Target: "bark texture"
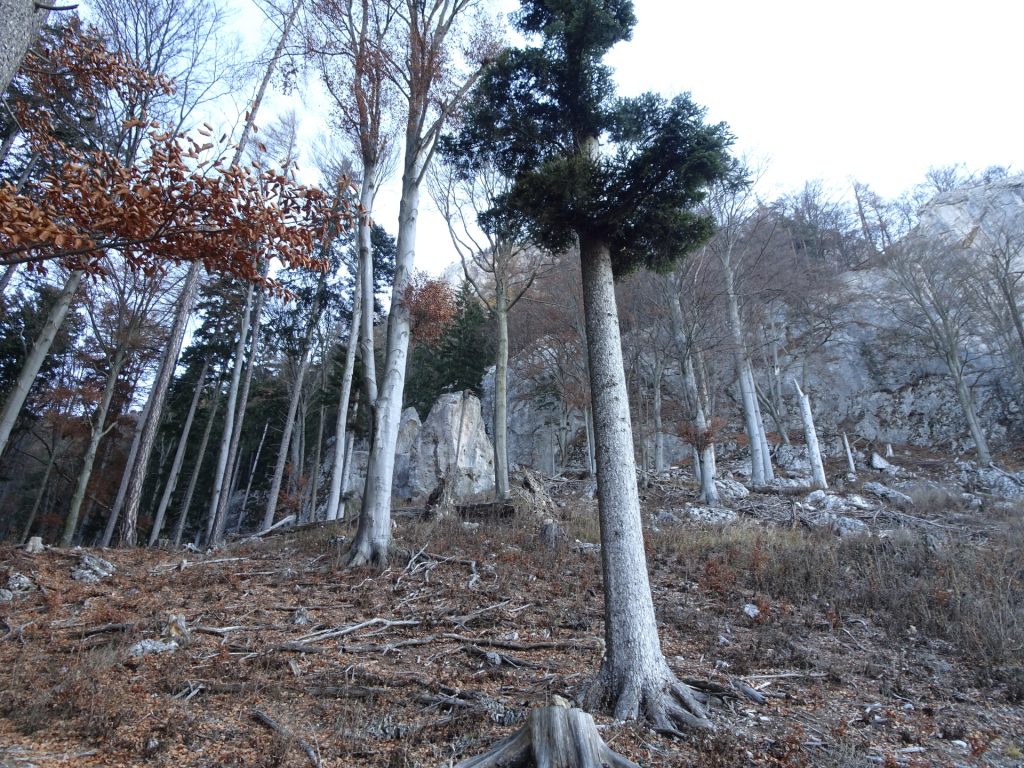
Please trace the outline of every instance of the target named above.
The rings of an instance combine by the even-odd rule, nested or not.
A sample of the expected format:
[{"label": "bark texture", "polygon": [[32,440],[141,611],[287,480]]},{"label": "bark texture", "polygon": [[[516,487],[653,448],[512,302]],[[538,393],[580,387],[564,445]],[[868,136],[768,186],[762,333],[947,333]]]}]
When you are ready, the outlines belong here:
[{"label": "bark texture", "polygon": [[589,365],[594,421],[604,594],[606,654],[600,672],[587,693],[587,703],[592,707],[609,708],[617,719],[635,719],[643,714],[659,729],[675,733],[678,725],[709,726],[705,711],[688,687],[677,682],[661,651],[645,556],[627,388],[624,372],[610,252],[605,243],[582,240],[580,244]]},{"label": "bark texture", "polygon": [[28,50],[34,41],[39,30],[46,21],[49,11],[37,8],[34,0],[0,0],[0,94],[5,93]]},{"label": "bark texture", "polygon": [[516,766],[542,766],[546,768],[640,768],[637,764],[612,751],[600,737],[592,717],[580,709],[557,705],[531,710],[524,727],[499,743],[488,753],[459,763],[455,768],[510,768]]}]

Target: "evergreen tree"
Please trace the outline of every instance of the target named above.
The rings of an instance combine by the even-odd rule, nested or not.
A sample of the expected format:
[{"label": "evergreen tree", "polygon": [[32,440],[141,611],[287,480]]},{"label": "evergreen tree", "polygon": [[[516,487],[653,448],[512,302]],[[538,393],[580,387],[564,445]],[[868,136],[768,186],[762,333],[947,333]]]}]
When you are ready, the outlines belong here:
[{"label": "evergreen tree", "polygon": [[581,260],[598,470],[598,492],[604,582],[606,654],[599,674],[587,693],[588,705],[609,708],[617,719],[645,716],[662,732],[677,732],[679,725],[710,726],[706,713],[689,688],[676,680],[661,651],[646,567],[628,402],[612,278],[640,267],[665,268],[711,235],[713,222],[693,211],[708,184],[724,174],[729,137],[724,125],[709,126],[703,123],[703,111],[685,95],[667,101],[653,94],[627,99],[615,98],[610,69],[600,61],[611,46],[628,39],[635,20],[630,0],[525,0],[513,20],[529,45],[508,51],[485,72],[460,141],[466,154],[495,162],[514,184],[481,219],[483,227],[526,230],[540,245],[555,250],[578,246]]},{"label": "evergreen tree", "polygon": [[463,282],[456,295],[456,313],[451,324],[434,343],[416,343],[410,356],[408,380],[406,387],[406,405],[415,407],[421,419],[425,418],[439,395],[445,392],[470,391],[479,398],[482,394],[482,378],[494,355],[494,336],[491,320],[469,285]]}]

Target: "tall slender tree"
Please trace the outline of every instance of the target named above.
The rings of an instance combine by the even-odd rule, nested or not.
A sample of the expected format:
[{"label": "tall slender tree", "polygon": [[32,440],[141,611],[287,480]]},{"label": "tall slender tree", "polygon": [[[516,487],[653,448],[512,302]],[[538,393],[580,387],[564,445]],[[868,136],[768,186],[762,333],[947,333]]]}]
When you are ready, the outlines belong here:
[{"label": "tall slender tree", "polygon": [[[400,22],[390,60],[405,62],[388,73],[398,89],[406,108],[396,262],[381,385],[375,399],[371,398],[371,439],[367,472],[358,529],[347,560],[352,565],[372,564],[383,565],[388,561],[391,533],[390,507],[394,465],[403,396],[410,331],[409,308],[404,300],[411,284],[415,254],[420,192],[444,126],[479,77],[481,60],[463,61],[459,53],[460,33],[466,33],[473,22],[472,12],[480,0],[388,0]],[[470,50],[474,57],[485,59],[492,52],[483,35]]]},{"label": "tall slender tree", "polygon": [[665,268],[712,234],[712,221],[693,212],[709,183],[724,174],[729,137],[723,125],[707,126],[702,111],[686,95],[667,101],[650,94],[631,99],[615,99],[610,70],[600,60],[614,44],[628,39],[636,18],[629,0],[525,0],[514,20],[529,45],[507,52],[489,68],[470,107],[464,139],[467,149],[494,158],[515,184],[492,211],[495,218],[523,218],[536,242],[557,251],[577,244],[581,261],[598,473],[598,496],[604,582],[606,655],[586,698],[589,706],[608,707],[618,719],[646,716],[658,729],[676,733],[680,725],[709,726],[706,713],[689,688],[677,681],[662,654],[646,567],[629,410],[614,292],[614,277],[640,267]]}]

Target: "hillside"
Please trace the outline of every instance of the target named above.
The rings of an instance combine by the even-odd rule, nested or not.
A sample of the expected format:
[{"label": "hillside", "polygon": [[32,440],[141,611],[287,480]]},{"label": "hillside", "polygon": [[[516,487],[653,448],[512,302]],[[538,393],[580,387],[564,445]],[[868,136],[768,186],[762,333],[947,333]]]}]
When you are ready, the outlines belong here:
[{"label": "hillside", "polygon": [[[510,520],[407,522],[400,525],[391,569],[342,571],[339,559],[352,528],[319,524],[205,553],[129,550],[0,550],[0,583],[26,588],[0,607],[0,731],[0,766],[443,766],[485,751],[555,693],[572,699],[598,666],[603,641],[600,569],[595,514],[585,483],[564,478],[548,483],[550,498]],[[828,503],[869,532],[838,535],[801,495],[753,494],[731,504],[739,519],[723,525],[696,520],[695,489],[683,478],[649,479],[644,490],[649,564],[663,647],[678,675],[711,694],[717,732],[676,740],[598,717],[603,736],[615,750],[643,766],[1016,766],[1024,764],[1022,575],[1019,556],[1024,539],[1019,506],[987,497],[974,508],[952,487],[929,479],[941,462],[921,458],[914,464],[913,509],[872,502],[857,483]],[[114,573],[90,584],[70,577],[88,553],[113,563]],[[564,532],[550,548],[538,537],[539,514],[555,516]],[[173,640],[179,648],[141,655],[140,642]]]}]

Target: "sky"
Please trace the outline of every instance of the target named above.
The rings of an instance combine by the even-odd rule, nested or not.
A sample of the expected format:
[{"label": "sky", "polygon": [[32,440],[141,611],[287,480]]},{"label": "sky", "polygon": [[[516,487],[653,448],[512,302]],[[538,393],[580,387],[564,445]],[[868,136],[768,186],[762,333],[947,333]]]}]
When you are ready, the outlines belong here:
[{"label": "sky", "polygon": [[[668,98],[685,91],[707,109],[707,120],[727,122],[735,138],[734,151],[759,170],[758,193],[767,200],[802,189],[806,182],[820,182],[833,197],[849,196],[853,180],[864,182],[884,197],[894,197],[923,181],[928,168],[961,164],[970,172],[1000,164],[1024,172],[1024,103],[1019,90],[1024,4],[1013,0],[930,0],[860,0],[856,3],[822,0],[634,0],[637,23],[630,41],[619,44],[607,57],[622,96],[655,90]],[[422,196],[416,266],[436,275],[456,257],[442,219],[426,194]],[[393,233],[397,228],[399,185],[396,177],[380,192],[375,219]],[[310,135],[323,130],[326,107],[317,107],[310,88],[293,96],[290,103],[305,109],[305,129]],[[494,0],[505,11],[518,7],[516,0]]]}]

